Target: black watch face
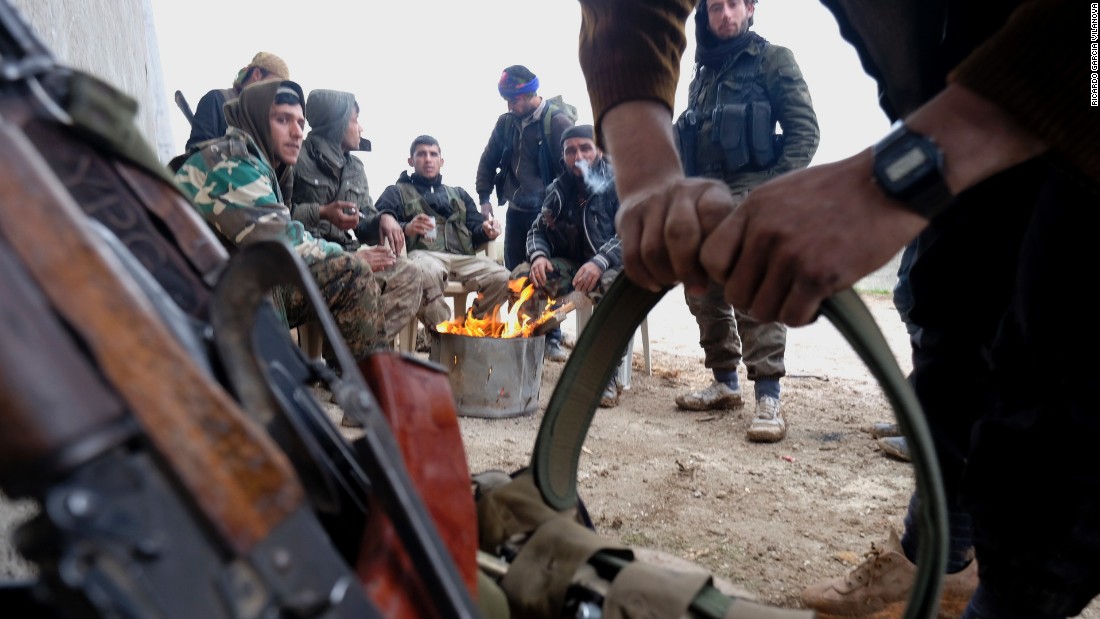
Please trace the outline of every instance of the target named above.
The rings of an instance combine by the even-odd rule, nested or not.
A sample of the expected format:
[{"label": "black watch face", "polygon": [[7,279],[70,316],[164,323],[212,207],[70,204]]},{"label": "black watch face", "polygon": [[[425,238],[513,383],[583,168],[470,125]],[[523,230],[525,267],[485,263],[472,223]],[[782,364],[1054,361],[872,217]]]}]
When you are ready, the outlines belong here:
[{"label": "black watch face", "polygon": [[874,177],[885,194],[903,203],[908,209],[921,215],[930,218],[950,201],[950,194],[942,175],[942,153],[930,139],[908,131],[903,127],[885,138],[873,149],[874,163]]},{"label": "black watch face", "polygon": [[905,179],[923,176],[924,171],[933,164],[932,160],[919,144],[909,144],[899,156],[882,167],[882,174],[894,185],[905,185]]}]

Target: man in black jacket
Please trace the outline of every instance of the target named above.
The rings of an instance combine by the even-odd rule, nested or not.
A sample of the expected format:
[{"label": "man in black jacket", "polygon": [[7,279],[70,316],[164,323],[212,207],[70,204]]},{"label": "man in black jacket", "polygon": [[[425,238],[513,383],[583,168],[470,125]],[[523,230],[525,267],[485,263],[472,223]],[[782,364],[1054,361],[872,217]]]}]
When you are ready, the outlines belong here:
[{"label": "man in black jacket", "polygon": [[504,70],[498,83],[498,92],[507,102],[508,112],[499,117],[479,162],[475,187],[483,214],[490,218],[494,215],[490,197],[495,187],[499,204],[507,206],[504,247],[505,267],[512,269],[525,260],[525,242],[527,232],[538,215],[548,185],[561,171],[561,134],[574,123],[575,113],[558,99],[548,100],[538,95],[539,79],[525,66],[514,65]]},{"label": "man in black jacket", "polygon": [[[565,169],[551,184],[540,215],[528,232],[526,247],[528,261],[517,266],[512,273],[513,278],[529,276],[533,284],[549,298],[560,299],[574,290],[585,293],[597,302],[621,271],[622,262],[621,245],[613,227],[620,203],[614,188],[613,170],[594,140],[593,126],[579,125],[565,130],[562,141]],[[547,355],[551,360],[564,361],[560,328],[547,334]],[[613,379],[605,391],[601,405],[613,406],[618,403],[619,392],[617,382]]]},{"label": "man in black jacket", "polygon": [[404,231],[409,258],[437,280],[441,289],[445,289],[448,279],[463,282],[467,290],[479,292],[471,310],[476,317],[482,318],[505,300],[508,292],[509,271],[488,257],[475,255],[475,248],[499,237],[499,230],[494,222],[483,218],[472,198],[463,188],[443,185],[441,171],[444,162],[438,141],[433,136],[421,135],[412,142],[408,164],[414,168],[413,175],[403,171],[396,183],[386,188],[375,205],[381,214],[395,217]]}]

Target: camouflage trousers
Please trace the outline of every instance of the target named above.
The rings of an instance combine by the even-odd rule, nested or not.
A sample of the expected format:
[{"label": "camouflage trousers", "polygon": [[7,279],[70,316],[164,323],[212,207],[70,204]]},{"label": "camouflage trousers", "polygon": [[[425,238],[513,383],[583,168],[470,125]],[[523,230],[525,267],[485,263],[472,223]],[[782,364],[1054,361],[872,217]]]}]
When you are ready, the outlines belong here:
[{"label": "camouflage trousers", "polygon": [[[379,284],[386,336],[390,339],[396,336],[406,324],[419,314],[424,301],[424,283],[426,279],[424,272],[407,258],[399,257],[394,265],[386,269],[374,272],[374,277]],[[439,291],[435,298],[442,302],[442,292],[436,287]]]},{"label": "camouflage trousers", "polygon": [[482,256],[471,256],[422,250],[416,250],[409,253],[409,259],[424,271],[428,277],[436,282],[440,290],[445,289],[448,281],[462,282],[466,290],[478,292],[477,297],[471,308],[475,316],[481,318],[505,301],[507,297],[509,273],[505,268],[490,258]]},{"label": "camouflage trousers", "polygon": [[[439,323],[452,319],[451,311],[443,295],[443,288],[430,269],[425,268],[425,264],[419,261],[415,262],[405,257],[398,257],[396,267],[375,273],[375,277],[390,283],[383,286],[383,306],[386,312],[387,332],[391,324],[390,307],[387,297],[391,291],[396,292],[403,281],[414,276],[418,280],[421,291],[420,296],[416,301],[415,314],[424,327],[432,328]],[[411,318],[412,313],[408,313],[408,299],[404,295],[411,294],[411,289],[406,283],[403,297],[392,300],[395,305],[402,305],[401,309],[393,309]],[[399,324],[398,329],[405,324],[407,320]]]},{"label": "camouflage trousers", "polygon": [[773,378],[777,379],[785,375],[784,359],[786,336],[786,326],[780,323],[762,323],[731,307],[724,299],[722,286],[712,282],[703,295],[695,296],[685,293],[687,304],[699,327],[700,333],[700,344],[705,354],[705,368],[735,371],[742,359],[747,367],[749,379]]},{"label": "camouflage trousers", "polygon": [[[362,359],[375,350],[388,348],[391,338],[387,337],[380,286],[367,264],[353,255],[345,253],[313,263],[309,269],[339,329],[353,356],[357,359]],[[282,291],[281,297],[289,325],[295,327],[314,319],[316,315],[298,289]]]},{"label": "camouflage trousers", "polygon": [[[548,272],[546,285],[541,289],[536,297],[555,299],[560,299],[574,291],[573,280],[581,264],[568,259],[555,257],[549,259],[553,267],[553,271]],[[619,274],[621,269],[613,268],[604,271],[595,289],[586,294],[594,303],[598,303]],[[531,267],[529,262],[520,263],[511,273],[512,279],[529,276]]]}]

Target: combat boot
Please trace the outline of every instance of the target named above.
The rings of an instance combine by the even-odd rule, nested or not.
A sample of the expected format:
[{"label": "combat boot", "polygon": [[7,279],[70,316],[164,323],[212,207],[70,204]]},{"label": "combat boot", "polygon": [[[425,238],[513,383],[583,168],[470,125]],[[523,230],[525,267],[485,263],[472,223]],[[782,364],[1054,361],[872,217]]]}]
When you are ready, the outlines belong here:
[{"label": "combat boot", "polygon": [[[917,567],[905,556],[896,532],[891,531],[890,537],[884,548],[873,545],[865,560],[847,575],[812,585],[801,592],[802,605],[815,611],[820,619],[890,619],[903,617],[909,594],[914,584]],[[944,575],[938,619],[956,619],[961,616],[978,584],[977,562],[972,559],[967,567],[957,573]]]},{"label": "combat boot", "polygon": [[741,407],[743,403],[740,389],[731,387],[725,383],[715,380],[708,387],[676,397],[675,401],[678,407],[685,410],[696,410],[694,411],[725,409],[733,409]]}]

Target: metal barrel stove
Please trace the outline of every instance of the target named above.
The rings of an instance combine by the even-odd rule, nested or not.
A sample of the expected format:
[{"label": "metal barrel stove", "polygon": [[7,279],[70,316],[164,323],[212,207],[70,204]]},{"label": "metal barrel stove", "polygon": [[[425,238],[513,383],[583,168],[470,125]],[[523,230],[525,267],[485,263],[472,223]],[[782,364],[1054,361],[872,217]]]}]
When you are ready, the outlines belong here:
[{"label": "metal barrel stove", "polygon": [[545,343],[545,336],[510,338],[477,337],[432,331],[430,359],[447,369],[458,414],[463,416],[489,418],[512,417],[534,413],[538,409]]}]

